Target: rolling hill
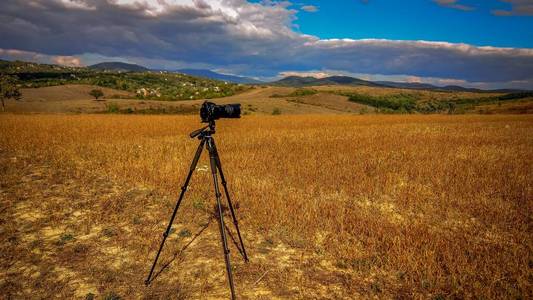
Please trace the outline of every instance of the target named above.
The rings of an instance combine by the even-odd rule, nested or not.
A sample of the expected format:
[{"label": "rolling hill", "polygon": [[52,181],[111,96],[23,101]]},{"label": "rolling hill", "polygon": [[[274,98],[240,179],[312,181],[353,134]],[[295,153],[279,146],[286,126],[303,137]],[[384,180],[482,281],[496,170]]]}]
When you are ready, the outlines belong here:
[{"label": "rolling hill", "polygon": [[356,78],[347,76],[332,76],[323,78],[307,77],[292,76],[288,76],[278,81],[272,83],[273,85],[284,86],[297,87],[310,86],[333,85],[344,85],[361,86],[384,87],[382,84],[377,83]]},{"label": "rolling hill", "polygon": [[105,71],[122,72],[142,72],[151,71],[147,68],[136,64],[132,64],[120,62],[102,62],[104,63],[100,63],[89,66],[88,68],[95,70]]},{"label": "rolling hill", "polygon": [[456,85],[441,86],[437,86],[430,84],[424,83],[406,82],[379,81],[375,83],[378,83],[382,85],[396,88],[411,89],[424,90],[445,91],[468,92],[475,92],[473,93],[482,92],[505,93],[511,93],[522,92],[522,90],[514,89],[502,89],[486,90],[474,88],[469,88]]},{"label": "rolling hill", "polygon": [[223,81],[177,73],[163,72],[153,72],[141,66],[121,63],[104,63],[86,67],[69,67],[18,61],[7,62],[0,62],[0,74],[15,76],[21,88],[36,88],[74,84],[79,85],[91,85],[125,91],[140,99],[167,100],[175,100],[210,99],[234,95],[247,89],[247,87]]},{"label": "rolling hill", "polygon": [[264,82],[257,80],[247,77],[235,75],[223,74],[219,73],[206,69],[182,69],[170,71],[168,70],[160,70],[150,69],[136,64],[132,64],[120,62],[104,62],[89,66],[88,68],[94,70],[112,72],[137,72],[160,71],[167,73],[180,73],[193,76],[216,80],[225,81],[233,83],[250,84],[259,84]]}]

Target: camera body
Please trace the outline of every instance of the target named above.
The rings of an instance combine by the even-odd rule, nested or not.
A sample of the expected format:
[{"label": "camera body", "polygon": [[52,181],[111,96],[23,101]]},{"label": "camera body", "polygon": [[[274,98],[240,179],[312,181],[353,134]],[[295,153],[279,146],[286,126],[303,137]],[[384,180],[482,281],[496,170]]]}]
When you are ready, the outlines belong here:
[{"label": "camera body", "polygon": [[200,116],[203,123],[208,123],[221,118],[240,118],[241,110],[241,104],[234,104],[218,105],[211,102],[205,101],[200,109]]}]

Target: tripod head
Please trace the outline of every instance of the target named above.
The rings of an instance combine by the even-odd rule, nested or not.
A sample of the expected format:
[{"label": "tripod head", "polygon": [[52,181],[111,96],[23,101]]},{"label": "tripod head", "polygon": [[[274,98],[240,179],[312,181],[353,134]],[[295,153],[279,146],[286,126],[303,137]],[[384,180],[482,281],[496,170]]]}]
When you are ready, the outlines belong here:
[{"label": "tripod head", "polygon": [[215,122],[214,120],[210,120],[208,125],[194,131],[189,134],[190,138],[194,138],[198,137],[198,139],[202,139],[204,136],[214,134],[215,132]]}]

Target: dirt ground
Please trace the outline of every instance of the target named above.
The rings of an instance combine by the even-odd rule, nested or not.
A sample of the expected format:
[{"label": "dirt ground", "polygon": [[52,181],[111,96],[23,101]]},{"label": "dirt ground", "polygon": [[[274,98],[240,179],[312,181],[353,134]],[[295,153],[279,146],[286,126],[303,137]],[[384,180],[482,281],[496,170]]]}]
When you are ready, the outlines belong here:
[{"label": "dirt ground", "polygon": [[[0,298],[7,299],[50,298],[121,299],[185,299],[217,299],[230,297],[228,289],[217,221],[213,216],[214,209],[208,208],[195,215],[178,215],[172,232],[168,239],[151,285],[147,287],[143,284],[161,239],[157,238],[147,247],[143,247],[139,237],[143,231],[159,238],[167,223],[175,200],[143,186],[128,186],[101,175],[88,174],[81,170],[57,170],[46,162],[37,162],[32,158],[7,155],[3,152],[0,160],[2,185],[0,192],[0,236],[3,242],[0,246]],[[350,299],[370,286],[362,281],[359,287],[352,285],[352,277],[346,270],[337,268],[327,257],[295,248],[267,236],[261,236],[247,229],[246,223],[240,224],[250,262],[245,264],[235,244],[235,233],[226,210],[226,225],[231,228],[230,245],[236,289],[240,299],[285,299],[289,298],[310,299]],[[130,206],[143,206],[143,212],[129,217],[126,223],[122,214]]]}]

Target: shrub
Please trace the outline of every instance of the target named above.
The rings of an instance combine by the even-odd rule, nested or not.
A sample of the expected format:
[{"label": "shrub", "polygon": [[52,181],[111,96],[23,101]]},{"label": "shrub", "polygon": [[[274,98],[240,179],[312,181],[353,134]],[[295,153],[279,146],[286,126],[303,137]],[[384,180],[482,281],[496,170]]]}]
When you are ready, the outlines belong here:
[{"label": "shrub", "polygon": [[98,100],[99,98],[104,96],[104,92],[103,94],[102,90],[98,89],[94,89],[89,92],[89,95],[93,96],[96,99],[94,100]]},{"label": "shrub", "polygon": [[297,97],[313,95],[318,93],[317,91],[313,89],[308,89],[300,88],[287,95],[290,97]]},{"label": "shrub", "polygon": [[109,113],[118,113],[120,112],[119,107],[116,103],[110,103],[106,105],[107,111]]},{"label": "shrub", "polygon": [[498,99],[503,100],[507,100],[520,99],[524,98],[533,97],[533,92],[517,92],[515,93],[511,93],[503,95],[498,97]]}]

